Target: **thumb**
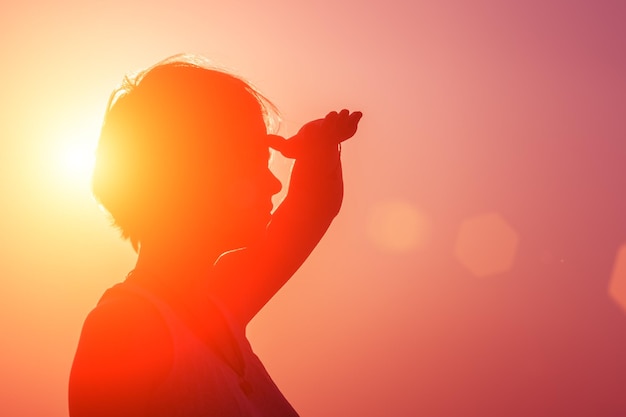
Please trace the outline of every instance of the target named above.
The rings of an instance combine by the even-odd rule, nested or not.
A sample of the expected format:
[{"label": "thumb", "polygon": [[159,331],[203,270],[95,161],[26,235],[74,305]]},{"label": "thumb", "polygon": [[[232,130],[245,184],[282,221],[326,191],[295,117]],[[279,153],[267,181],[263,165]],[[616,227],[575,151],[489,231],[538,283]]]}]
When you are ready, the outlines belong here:
[{"label": "thumb", "polygon": [[279,135],[269,134],[267,137],[268,145],[269,147],[278,151],[284,156],[288,158],[296,158],[296,153],[293,144],[283,137]]},{"label": "thumb", "polygon": [[283,137],[279,135],[272,134],[268,134],[267,137],[267,142],[269,147],[279,151],[281,151],[284,147],[286,143],[286,139]]}]

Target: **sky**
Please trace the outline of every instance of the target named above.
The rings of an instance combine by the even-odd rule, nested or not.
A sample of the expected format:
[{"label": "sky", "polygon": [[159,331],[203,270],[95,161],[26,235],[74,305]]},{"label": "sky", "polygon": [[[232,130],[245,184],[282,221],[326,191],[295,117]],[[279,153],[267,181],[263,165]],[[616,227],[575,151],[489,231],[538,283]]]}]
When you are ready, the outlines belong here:
[{"label": "sky", "polygon": [[[180,52],[198,53],[250,81],[282,111],[281,134],[294,134],[303,123],[344,107],[364,112],[358,134],[343,146],[345,194],[343,209],[310,259],[255,319],[247,332],[252,344],[285,395],[303,416],[618,415],[626,406],[626,286],[626,142],[626,3],[618,0],[524,1],[475,0],[358,2],[354,1],[112,1],[28,0],[0,5],[0,84],[0,278],[0,413],[15,416],[66,416],[69,371],[83,321],[105,289],[120,281],[132,269],[135,255],[91,197],[89,169],[108,96],[125,75]],[[290,162],[277,158],[273,167],[285,181]]]}]

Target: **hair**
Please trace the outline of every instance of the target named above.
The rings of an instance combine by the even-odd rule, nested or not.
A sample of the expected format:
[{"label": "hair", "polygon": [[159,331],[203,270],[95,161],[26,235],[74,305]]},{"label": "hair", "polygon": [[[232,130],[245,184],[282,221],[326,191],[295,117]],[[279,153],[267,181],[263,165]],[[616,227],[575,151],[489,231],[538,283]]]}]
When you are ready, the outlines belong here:
[{"label": "hair", "polygon": [[278,128],[279,116],[275,106],[246,81],[225,71],[213,67],[206,59],[191,55],[176,55],[133,75],[127,75],[111,95],[107,107],[97,149],[92,184],[94,196],[101,206],[109,212],[113,225],[120,229],[123,239],[128,239],[137,251],[146,231],[158,227],[160,223],[185,214],[181,209],[202,186],[203,193],[215,191],[229,166],[237,160],[237,136],[245,133],[246,121],[259,114],[263,116],[267,130],[273,132]]}]

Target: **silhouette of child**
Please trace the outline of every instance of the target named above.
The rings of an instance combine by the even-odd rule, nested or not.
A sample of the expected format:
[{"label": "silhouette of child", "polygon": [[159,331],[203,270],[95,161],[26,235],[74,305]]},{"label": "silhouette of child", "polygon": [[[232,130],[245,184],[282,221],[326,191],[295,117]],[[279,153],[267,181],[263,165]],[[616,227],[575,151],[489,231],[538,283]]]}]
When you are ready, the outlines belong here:
[{"label": "silhouette of child", "polygon": [[[340,209],[343,193],[340,158],[340,142],[354,136],[362,113],[343,110],[304,125],[297,135],[289,140],[267,133],[275,107],[246,82],[230,74],[208,67],[198,57],[176,56],[127,79],[111,97],[99,141],[93,181],[94,194],[138,253],[136,267],[122,282],[107,290],[85,321],[71,371],[69,389],[70,416],[186,416],[298,416],[274,384],[245,337],[245,326],[305,261]],[[269,146],[295,160],[287,196],[272,215],[272,197],[282,186],[268,168]]]}]

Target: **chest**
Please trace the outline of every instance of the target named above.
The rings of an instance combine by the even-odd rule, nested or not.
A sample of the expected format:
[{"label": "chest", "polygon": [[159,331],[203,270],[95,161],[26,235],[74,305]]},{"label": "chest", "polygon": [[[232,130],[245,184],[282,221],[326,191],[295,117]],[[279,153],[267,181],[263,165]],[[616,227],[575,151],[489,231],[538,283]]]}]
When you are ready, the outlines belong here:
[{"label": "chest", "polygon": [[173,356],[172,369],[153,397],[152,407],[157,415],[168,416],[177,415],[189,417],[199,416],[252,417],[296,417],[297,414],[274,383],[258,358],[254,353],[243,332],[236,332],[225,316],[212,318],[204,323],[194,323],[192,330],[185,322],[176,318],[167,322],[173,345]]}]

